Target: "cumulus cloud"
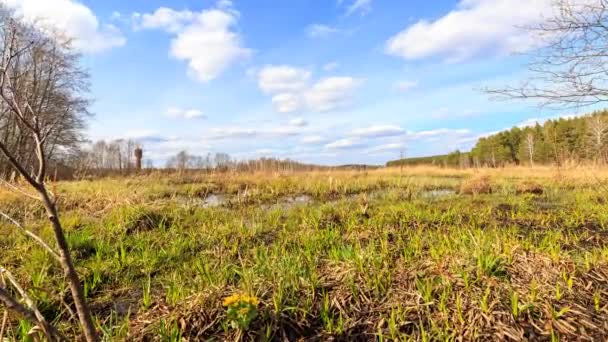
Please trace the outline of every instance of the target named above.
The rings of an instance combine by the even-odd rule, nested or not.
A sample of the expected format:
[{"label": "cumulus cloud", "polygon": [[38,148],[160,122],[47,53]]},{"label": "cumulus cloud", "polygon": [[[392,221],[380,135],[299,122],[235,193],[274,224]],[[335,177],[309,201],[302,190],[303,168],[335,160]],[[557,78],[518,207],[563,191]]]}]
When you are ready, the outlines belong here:
[{"label": "cumulus cloud", "polygon": [[279,113],[290,113],[298,111],[301,107],[301,103],[300,98],[296,95],[292,93],[282,93],[272,97],[272,100],[271,100],[275,110]]},{"label": "cumulus cloud", "polygon": [[178,32],[184,29],[187,25],[191,23],[195,16],[193,12],[188,10],[178,11],[165,7],[160,7],[155,12],[141,15],[142,14],[135,14],[135,29],[162,29],[174,33]]},{"label": "cumulus cloud", "polygon": [[308,122],[302,118],[298,117],[300,118],[295,118],[289,121],[289,125],[291,126],[300,127],[304,127],[308,125]]},{"label": "cumulus cloud", "polygon": [[269,65],[261,69],[257,74],[258,86],[263,93],[273,95],[272,102],[276,111],[280,113],[291,113],[303,110],[310,110],[318,112],[326,112],[339,109],[349,104],[356,89],[362,84],[363,80],[345,76],[339,77],[329,77],[321,79],[309,86],[311,72],[304,69],[286,65]]},{"label": "cumulus cloud", "polygon": [[325,145],[325,148],[331,150],[338,150],[353,149],[365,146],[365,144],[360,140],[356,138],[343,138],[345,139],[340,139],[332,142]]},{"label": "cumulus cloud", "polygon": [[17,15],[29,21],[35,21],[44,28],[62,31],[74,40],[73,46],[81,52],[89,54],[97,53],[108,50],[112,48],[122,46],[126,43],[126,39],[118,28],[110,24],[102,24],[90,8],[76,0],[0,0],[0,4],[4,4],[10,9],[14,10]]},{"label": "cumulus cloud", "polygon": [[405,130],[398,126],[390,125],[373,125],[369,127],[356,129],[351,132],[351,135],[361,137],[368,137],[368,138],[372,137],[376,138],[381,137],[387,137],[401,135],[405,133]]},{"label": "cumulus cloud", "polygon": [[160,8],[150,14],[136,15],[136,26],[143,29],[162,29],[175,35],[171,43],[170,56],[174,58],[188,63],[190,73],[196,79],[202,82],[207,82],[216,78],[233,64],[250,56],[252,52],[250,49],[243,47],[241,36],[234,30],[240,14],[231,7],[231,1],[219,1],[216,7],[193,13],[189,10],[177,11],[167,8]]},{"label": "cumulus cloud", "polygon": [[543,15],[551,12],[552,0],[460,0],[458,7],[439,19],[433,21],[421,20],[405,29],[389,39],[386,45],[386,53],[409,60],[414,60],[429,57],[439,57],[448,62],[458,62],[486,54],[501,55],[525,51],[536,45],[537,41],[523,27],[538,23],[543,20]]},{"label": "cumulus cloud", "polygon": [[351,77],[329,77],[321,80],[312,86],[309,90],[305,92],[304,97],[308,106],[313,110],[319,112],[326,112],[336,110],[348,105],[354,92],[364,81]]},{"label": "cumulus cloud", "polygon": [[263,92],[267,94],[298,91],[306,87],[311,74],[309,71],[300,68],[284,65],[269,65],[262,68],[258,74],[258,86]]},{"label": "cumulus cloud", "polygon": [[170,118],[188,119],[205,118],[205,116],[203,112],[199,110],[195,109],[183,109],[176,107],[169,107],[166,112],[165,115]]}]

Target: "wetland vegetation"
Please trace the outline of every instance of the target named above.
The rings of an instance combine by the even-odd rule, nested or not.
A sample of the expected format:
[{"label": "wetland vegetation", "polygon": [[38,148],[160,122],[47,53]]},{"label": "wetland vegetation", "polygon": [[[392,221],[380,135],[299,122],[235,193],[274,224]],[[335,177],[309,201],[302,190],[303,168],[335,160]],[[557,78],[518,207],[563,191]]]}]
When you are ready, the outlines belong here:
[{"label": "wetland vegetation", "polygon": [[[277,174],[212,174],[192,173],[170,176],[146,176],[54,183],[50,186],[57,195],[67,236],[96,323],[105,340],[156,340],[169,341],[209,339],[280,340],[353,340],[506,340],[602,340],[608,330],[608,199],[603,185],[608,173],[599,169],[512,168],[495,170],[456,170],[421,167],[365,171],[336,171]],[[61,269],[49,259],[45,251],[10,225],[2,223],[0,264],[8,266],[44,315],[69,337],[78,334],[68,323],[75,317]],[[52,234],[38,205],[6,191],[0,198],[2,208],[45,238]],[[32,326],[23,320],[7,327],[9,336],[24,339]]]}]

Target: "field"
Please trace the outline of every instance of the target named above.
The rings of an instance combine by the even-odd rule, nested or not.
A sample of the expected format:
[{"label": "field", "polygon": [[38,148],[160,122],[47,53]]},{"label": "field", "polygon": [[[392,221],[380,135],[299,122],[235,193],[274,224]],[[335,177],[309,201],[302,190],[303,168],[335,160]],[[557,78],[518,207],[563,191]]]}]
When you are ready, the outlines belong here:
[{"label": "field", "polygon": [[[368,171],[334,171],[285,174],[206,174],[161,175],[55,183],[49,186],[58,196],[60,210],[86,294],[105,340],[296,340],[597,340],[608,340],[608,170],[589,168],[511,168],[491,170],[456,170],[414,167]],[[69,293],[60,268],[33,242],[4,220],[0,226],[0,266],[7,267],[27,290],[45,316],[69,336],[79,334],[64,322],[73,320]],[[17,193],[0,192],[0,208],[25,225],[52,241],[52,235],[39,205]],[[7,333],[11,338],[24,339],[32,326],[11,316]]]}]

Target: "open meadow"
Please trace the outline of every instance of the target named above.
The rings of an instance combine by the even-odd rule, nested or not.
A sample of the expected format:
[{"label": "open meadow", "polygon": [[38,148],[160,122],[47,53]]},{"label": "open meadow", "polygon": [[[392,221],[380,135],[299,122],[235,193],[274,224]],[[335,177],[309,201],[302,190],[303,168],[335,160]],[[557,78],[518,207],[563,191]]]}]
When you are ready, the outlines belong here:
[{"label": "open meadow", "polygon": [[[589,168],[517,168],[466,170],[413,167],[364,171],[326,171],[278,174],[219,174],[189,173],[51,183],[72,252],[98,328],[104,340],[157,340],[161,341],[202,340],[363,340],[605,340],[608,336],[608,170]],[[74,309],[61,269],[43,249],[4,220],[0,226],[0,263],[21,283],[44,316],[68,336],[73,336]],[[0,206],[11,216],[46,239],[53,236],[40,205],[18,193],[5,191],[0,194]],[[12,338],[26,340],[32,325],[11,315],[5,328]]]}]

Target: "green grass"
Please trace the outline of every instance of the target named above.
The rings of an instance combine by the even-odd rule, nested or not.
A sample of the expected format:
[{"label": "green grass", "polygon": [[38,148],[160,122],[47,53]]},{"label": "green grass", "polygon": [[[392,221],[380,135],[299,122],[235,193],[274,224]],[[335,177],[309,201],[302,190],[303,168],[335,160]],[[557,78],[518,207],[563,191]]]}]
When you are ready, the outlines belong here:
[{"label": "green grass", "polygon": [[[455,171],[403,176],[398,172],[341,172],[270,176],[226,175],[115,179],[61,183],[56,185],[68,238],[88,298],[105,340],[155,338],[165,341],[194,340],[202,338],[260,340],[352,338],[367,340],[451,340],[461,336],[466,340],[525,338],[536,340],[590,338],[608,338],[608,203],[593,185],[549,177],[538,179],[545,191],[539,195],[518,192],[519,176],[493,176],[493,194],[429,196],[424,191],[439,189],[457,190],[471,174]],[[0,226],[0,263],[11,270],[21,281],[44,314],[67,334],[73,336],[66,285],[59,268],[39,247],[3,222]],[[259,297],[258,314],[246,330],[232,328],[221,300],[237,292]],[[8,194],[0,196],[0,203],[27,225],[47,238],[53,237],[36,205]],[[203,207],[200,200],[212,193],[226,195],[227,201],[218,207]],[[14,327],[9,332],[17,339],[28,325],[11,316]],[[296,203],[289,199],[305,193],[312,200]]]}]

